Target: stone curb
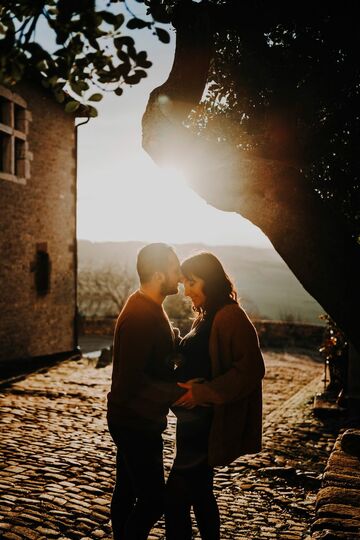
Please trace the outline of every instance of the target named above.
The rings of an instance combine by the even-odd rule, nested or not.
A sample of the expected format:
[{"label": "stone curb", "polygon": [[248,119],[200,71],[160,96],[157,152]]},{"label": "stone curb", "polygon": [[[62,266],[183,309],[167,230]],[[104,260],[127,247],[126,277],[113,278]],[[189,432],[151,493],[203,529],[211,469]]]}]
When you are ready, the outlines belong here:
[{"label": "stone curb", "polygon": [[360,540],[360,429],[349,429],[338,436],[326,466],[322,482],[322,487],[317,495],[315,519],[311,528],[313,540]]}]

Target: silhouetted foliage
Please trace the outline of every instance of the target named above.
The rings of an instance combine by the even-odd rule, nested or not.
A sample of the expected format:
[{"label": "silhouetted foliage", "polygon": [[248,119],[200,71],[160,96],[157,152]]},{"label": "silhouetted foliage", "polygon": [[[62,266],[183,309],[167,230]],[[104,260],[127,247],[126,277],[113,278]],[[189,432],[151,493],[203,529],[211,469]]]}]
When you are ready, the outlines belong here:
[{"label": "silhouetted foliage", "polygon": [[323,343],[319,349],[319,351],[325,361],[326,366],[329,368],[330,382],[327,387],[327,391],[332,391],[338,394],[341,389],[347,389],[348,343],[345,335],[337,326],[333,320],[329,316],[325,314],[321,318],[326,321]]},{"label": "silhouetted foliage", "polygon": [[[285,144],[283,150],[287,158],[296,158],[301,154],[305,179],[335,210],[341,212],[348,221],[350,234],[359,238],[360,163],[357,157],[360,129],[360,74],[354,54],[358,47],[356,2],[350,2],[340,13],[337,7],[328,2],[267,2],[263,0],[241,5],[233,0],[207,0],[209,15],[215,35],[215,46],[206,95],[191,119],[194,126],[216,140],[231,140],[240,148],[257,152],[263,156],[274,157],[274,139],[281,154],[284,117],[289,129],[293,130],[292,149]],[[145,18],[141,19],[131,11],[128,0],[108,0],[105,9],[96,9],[95,0],[38,0],[23,0],[19,2],[8,0],[0,6],[0,82],[9,85],[16,84],[28,70],[37,75],[69,113],[75,111],[81,101],[88,104],[90,114],[96,115],[96,110],[91,104],[102,99],[102,93],[91,91],[92,83],[121,95],[123,85],[139,83],[151,66],[146,51],[137,51],[134,39],[124,33],[124,27],[133,30],[151,30],[164,43],[169,42],[169,34],[158,24],[171,22],[179,26],[179,11],[191,0],[146,0],[137,2],[148,7]],[[36,29],[41,18],[46,21],[59,47],[50,54],[39,41]],[[67,88],[71,89],[73,98],[66,93]]]},{"label": "silhouetted foliage", "polygon": [[343,10],[328,2],[273,2],[259,1],[240,5],[232,0],[218,1],[209,1],[209,16],[215,32],[215,47],[205,96],[192,117],[192,126],[209,138],[230,141],[240,148],[267,158],[294,160],[301,163],[304,179],[335,212],[339,212],[346,217],[351,235],[357,239],[360,234],[360,163],[358,156],[360,137],[360,73],[358,64],[354,59],[354,51],[358,49],[357,7],[355,2],[349,2]]},{"label": "silhouetted foliage", "polygon": [[[169,34],[156,23],[169,21],[162,12],[156,20],[156,8],[153,15],[148,13],[145,20],[140,20],[131,11],[123,0],[109,0],[106,5],[107,9],[97,9],[95,0],[26,0],[16,1],[8,0],[0,4],[0,83],[11,86],[17,83],[27,74],[40,80],[43,86],[50,89],[58,102],[64,103],[66,112],[73,112],[79,107],[80,102],[87,103],[89,115],[96,116],[97,110],[91,104],[102,100],[102,93],[93,91],[94,84],[101,90],[111,90],[117,95],[122,95],[122,86],[137,84],[145,77],[152,64],[148,59],[146,51],[137,51],[133,38],[124,33],[124,28],[152,30],[162,42],[169,42]],[[49,52],[44,46],[38,29],[39,23],[46,22],[57,46],[53,52]],[[72,98],[66,91],[71,90]],[[116,9],[114,4],[121,4]]]}]

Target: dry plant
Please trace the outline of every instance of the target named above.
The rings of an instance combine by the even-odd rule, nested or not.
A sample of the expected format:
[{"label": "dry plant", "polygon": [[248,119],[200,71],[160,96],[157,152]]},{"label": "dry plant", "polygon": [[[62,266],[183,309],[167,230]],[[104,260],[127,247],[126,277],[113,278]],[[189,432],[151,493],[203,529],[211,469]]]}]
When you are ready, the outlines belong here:
[{"label": "dry plant", "polygon": [[136,280],[135,275],[130,273],[125,267],[116,271],[110,269],[96,270],[80,270],[78,276],[78,299],[79,313],[85,317],[105,317],[116,316],[123,306],[127,298],[136,288]]}]

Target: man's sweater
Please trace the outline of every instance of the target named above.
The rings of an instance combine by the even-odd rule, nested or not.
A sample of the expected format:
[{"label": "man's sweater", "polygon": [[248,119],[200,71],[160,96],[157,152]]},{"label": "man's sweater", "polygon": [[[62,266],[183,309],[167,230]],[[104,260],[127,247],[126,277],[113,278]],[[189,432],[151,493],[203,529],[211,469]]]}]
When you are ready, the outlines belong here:
[{"label": "man's sweater", "polygon": [[167,316],[162,307],[140,291],[136,291],[128,299],[117,320],[114,336],[113,367],[111,390],[108,395],[108,422],[116,425],[133,428],[148,429],[166,429],[166,417],[169,407],[183,392],[174,382],[173,365],[171,359],[174,349],[174,334]]}]

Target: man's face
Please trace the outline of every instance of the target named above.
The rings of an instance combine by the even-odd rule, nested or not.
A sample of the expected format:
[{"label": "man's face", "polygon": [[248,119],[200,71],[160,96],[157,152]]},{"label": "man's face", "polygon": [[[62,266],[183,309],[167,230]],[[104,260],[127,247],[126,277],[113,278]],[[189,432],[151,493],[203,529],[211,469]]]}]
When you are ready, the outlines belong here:
[{"label": "man's face", "polygon": [[170,253],[168,261],[168,267],[166,272],[164,272],[165,279],[161,286],[161,293],[166,296],[166,295],[177,294],[178,290],[178,285],[181,280],[182,276],[179,261],[177,257],[174,253]]}]

